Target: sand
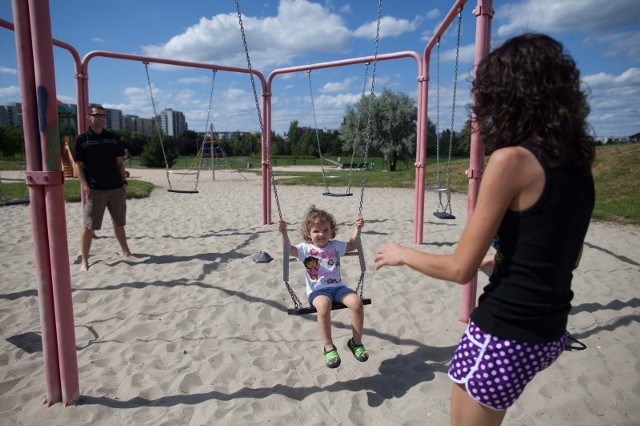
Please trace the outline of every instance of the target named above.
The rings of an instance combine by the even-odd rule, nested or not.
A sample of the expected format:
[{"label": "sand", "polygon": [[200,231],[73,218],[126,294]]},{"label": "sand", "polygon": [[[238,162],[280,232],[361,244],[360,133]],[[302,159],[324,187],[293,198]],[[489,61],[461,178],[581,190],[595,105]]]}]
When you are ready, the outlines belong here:
[{"label": "sand", "polygon": [[[451,383],[446,374],[449,360],[465,325],[459,321],[461,286],[425,277],[407,268],[373,269],[374,249],[390,239],[413,244],[413,189],[366,188],[362,209],[366,222],[362,237],[367,267],[364,294],[374,302],[366,307],[364,343],[370,354],[369,362],[359,364],[345,347],[351,330],[347,311],[335,311],[333,334],[343,362],[335,371],[324,366],[314,315],[288,316],[292,303],[282,280],[282,249],[275,225],[262,225],[261,177],[224,171],[201,173],[197,194],[168,193],[165,172],[132,169],[131,179],[144,179],[159,185],[148,199],[130,200],[127,229],[131,250],[142,259],[137,263],[122,261],[108,216],[92,246],[89,272],[79,272],[80,204],[67,203],[66,212],[76,343],[81,397],[76,405],[44,405],[46,395],[29,207],[21,206],[0,207],[0,425],[211,425],[266,424],[447,425]],[[640,425],[640,296],[640,227],[593,222],[586,238],[583,261],[574,278],[575,297],[567,331],[588,346],[584,351],[568,351],[532,382],[505,417],[504,425]],[[346,238],[357,215],[361,196],[358,190],[353,197],[322,197],[320,188],[277,185],[278,200],[294,241],[304,211],[311,202],[334,213]],[[454,195],[451,203],[456,220],[445,221],[432,217],[437,195],[427,193],[423,249],[438,252],[451,251],[466,220],[466,196]],[[355,287],[360,271],[357,255],[343,259],[344,278]],[[299,297],[306,302],[299,263],[291,262],[291,281]],[[173,187],[193,187],[192,176],[172,174]],[[254,263],[251,256],[263,250],[275,259],[269,263]],[[479,286],[486,284],[487,276],[479,274]],[[277,205],[273,200],[274,222],[278,219]]]}]

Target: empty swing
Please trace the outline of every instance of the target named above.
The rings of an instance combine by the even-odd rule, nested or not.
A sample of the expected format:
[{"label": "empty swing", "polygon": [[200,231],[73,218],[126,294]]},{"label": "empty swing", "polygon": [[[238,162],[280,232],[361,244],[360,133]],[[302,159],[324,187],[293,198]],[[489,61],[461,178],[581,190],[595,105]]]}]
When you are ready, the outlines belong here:
[{"label": "empty swing", "polygon": [[[283,281],[295,307],[287,311],[289,315],[302,315],[316,312],[316,309],[312,306],[305,307],[297,296],[289,283],[289,256],[288,258],[289,245],[287,241],[283,245]],[[364,277],[366,270],[366,264],[363,253],[361,238],[357,236],[356,241],[360,263],[361,272],[356,291],[362,300],[364,305],[371,304],[371,299],[364,299]],[[249,51],[241,14],[239,0],[235,0],[238,19],[244,46],[247,65],[250,72],[252,68]],[[280,221],[283,217],[271,162],[267,162],[267,166],[270,174],[270,182],[273,189],[278,213]],[[261,130],[264,138],[264,129],[256,87],[253,73],[249,73],[252,86],[255,105]],[[364,167],[361,182],[361,190],[358,215],[361,216],[363,204],[366,173],[366,169]],[[370,138],[369,126],[367,126],[367,132],[364,161],[366,161]],[[342,303],[332,303],[332,310],[347,308]],[[381,7],[378,8],[378,33],[379,34]],[[375,76],[371,84],[371,93],[374,94],[375,84]],[[376,39],[376,52],[374,58],[377,56],[378,40],[378,36]],[[371,122],[371,107],[369,111],[368,124]],[[376,62],[374,59],[374,76]]]},{"label": "empty swing", "polygon": [[[436,124],[436,186],[435,190],[438,195],[438,203],[434,216],[440,219],[456,219],[452,213],[451,202],[450,177],[450,168],[454,131],[456,93],[458,74],[462,10],[460,8],[458,16],[456,51],[453,85],[451,120],[448,145],[448,154],[446,166],[445,185],[443,187],[440,175],[440,132],[439,128],[440,118],[440,39],[438,39],[437,46],[437,71],[436,94],[436,111],[437,115]],[[446,204],[442,198],[446,192]]]},{"label": "empty swing", "polygon": [[[336,197],[349,196],[354,195],[351,193],[352,181],[352,174],[354,167],[354,160],[359,137],[360,126],[362,119],[364,104],[359,112],[357,125],[356,126],[356,133],[352,145],[352,149],[349,167],[349,171],[347,181],[347,187],[344,193],[336,192],[332,192],[329,188],[327,178],[325,175],[324,162],[324,158],[322,153],[316,116],[316,111],[312,85],[311,70],[307,70],[310,97],[313,115],[315,133],[318,150],[321,166],[321,171],[325,188],[324,196],[332,196]],[[365,100],[370,63],[366,63],[361,99]],[[363,163],[363,167],[367,167],[366,159]],[[368,110],[371,111],[371,103]],[[372,79],[375,79],[375,75],[373,75]],[[367,124],[370,125],[370,119]]]},{"label": "empty swing", "polygon": [[[164,144],[162,129],[159,122],[153,93],[153,89],[148,68],[149,62],[144,62],[148,86],[151,101],[154,115],[154,124],[157,130],[159,140],[162,154],[164,159],[166,175],[168,184],[168,192],[176,193],[193,194],[199,193],[198,188],[197,190],[200,169],[198,167],[195,172],[191,171],[191,168],[186,172],[180,174],[185,175],[191,175],[195,176],[195,181],[193,189],[178,189],[173,187],[170,176],[171,174],[170,167]],[[213,93],[213,87],[215,80],[215,68],[213,70],[211,97]]]},{"label": "empty swing", "polygon": [[[328,185],[324,164],[325,160],[322,152],[317,121],[317,117],[314,98],[312,85],[311,70],[307,70],[310,99],[312,109],[314,125],[314,131],[317,144],[323,182],[326,191],[321,194],[327,196],[341,197],[346,196],[352,196],[350,182],[344,193],[336,192],[332,192]],[[351,175],[351,169],[350,167],[349,175]]]}]

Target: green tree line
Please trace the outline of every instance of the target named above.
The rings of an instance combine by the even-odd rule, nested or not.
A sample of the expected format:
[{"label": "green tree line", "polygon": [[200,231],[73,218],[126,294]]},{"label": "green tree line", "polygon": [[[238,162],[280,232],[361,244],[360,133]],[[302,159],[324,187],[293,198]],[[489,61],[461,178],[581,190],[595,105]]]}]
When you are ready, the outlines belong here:
[{"label": "green tree line", "polygon": [[[331,130],[301,127],[296,119],[291,121],[288,131],[284,136],[272,133],[272,155],[277,157],[310,158],[328,157],[336,159],[340,156],[345,164],[352,155],[362,158],[366,154],[373,157],[383,157],[389,171],[395,171],[398,163],[410,164],[415,161],[417,110],[414,100],[405,94],[386,89],[378,95],[365,95],[355,104],[347,107],[339,129]],[[177,137],[154,135],[150,137],[135,132],[117,131],[125,146],[133,156],[139,157],[142,165],[149,167],[165,167],[165,160],[171,168],[179,156],[196,156],[203,143],[202,137],[193,131],[187,131]],[[428,119],[427,130],[427,157],[465,157],[469,155],[470,147],[471,124],[469,119],[458,133],[442,126],[437,132],[436,124]],[[257,132],[239,132],[220,138],[219,143],[227,156],[251,156],[260,154],[261,135]],[[24,140],[21,127],[0,127],[0,156],[9,159],[24,153]],[[70,145],[73,150],[74,128],[60,129],[70,136]]]}]

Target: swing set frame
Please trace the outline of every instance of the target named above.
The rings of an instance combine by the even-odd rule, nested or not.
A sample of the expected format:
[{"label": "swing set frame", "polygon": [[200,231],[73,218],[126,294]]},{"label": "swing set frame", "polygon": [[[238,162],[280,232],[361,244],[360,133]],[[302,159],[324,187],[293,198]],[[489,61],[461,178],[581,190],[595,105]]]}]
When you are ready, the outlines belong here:
[{"label": "swing set frame", "polygon": [[[46,164],[61,164],[60,151],[41,150],[41,146],[59,145],[59,141],[51,140],[53,134],[41,133],[40,128],[54,127],[57,120],[53,55],[53,45],[59,46],[71,53],[75,66],[78,111],[84,113],[88,105],[88,67],[91,60],[97,57],[130,60],[196,68],[211,69],[247,74],[260,80],[262,87],[262,113],[259,117],[262,129],[263,224],[271,224],[270,150],[271,146],[271,83],[274,77],[289,71],[275,70],[266,80],[261,72],[249,69],[101,51],[90,52],[82,60],[72,45],[52,39],[50,10],[46,1],[38,8],[28,8],[27,2],[13,1],[12,10],[16,25],[0,19],[0,26],[15,32],[25,139],[26,165],[25,174],[31,201],[29,208],[34,226],[33,233],[36,275],[41,278],[38,283],[46,383],[46,404],[50,405],[59,402],[69,405],[79,398],[78,366],[75,348],[74,325],[67,241],[65,227],[65,209],[62,194],[63,177],[61,170],[45,169]],[[426,155],[427,89],[430,54],[435,42],[445,31],[467,0],[457,0],[427,44],[422,57],[413,51],[378,55],[376,60],[381,61],[403,57],[414,58],[418,64],[418,103],[414,229],[414,243],[421,244],[423,239],[425,162]],[[475,65],[489,53],[491,20],[493,16],[492,0],[478,0],[474,12],[476,18]],[[468,217],[475,206],[483,168],[484,153],[479,133],[472,131],[470,161],[467,173],[469,180],[468,200]],[[475,302],[475,279],[464,287],[461,321],[466,322]],[[373,57],[360,58],[316,64],[316,69],[373,61]],[[86,120],[78,120],[78,133],[86,132]],[[38,93],[49,93],[47,98],[41,98]],[[309,69],[309,66],[302,66],[297,71]]]}]

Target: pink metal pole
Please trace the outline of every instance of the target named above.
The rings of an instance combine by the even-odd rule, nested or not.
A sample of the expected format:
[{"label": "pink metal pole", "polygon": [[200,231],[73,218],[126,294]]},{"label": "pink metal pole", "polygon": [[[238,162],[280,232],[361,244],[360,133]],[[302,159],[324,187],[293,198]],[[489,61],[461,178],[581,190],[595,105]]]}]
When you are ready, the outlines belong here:
[{"label": "pink metal pole", "polygon": [[[49,261],[44,190],[43,186],[29,186],[30,209],[34,247],[35,269],[37,284],[42,340],[46,394],[45,403],[52,404],[61,401],[61,391],[54,309],[50,265]],[[42,165],[39,146],[38,118],[36,93],[28,2],[24,0],[12,0],[13,19],[17,24],[15,28],[16,49],[25,142],[26,174],[42,170]]]},{"label": "pink metal pole", "polygon": [[417,98],[423,104],[418,106],[418,128],[423,130],[421,136],[418,140],[418,146],[416,151],[415,196],[414,227],[414,244],[422,244],[423,240],[425,179],[426,158],[426,154],[428,127],[428,86],[430,67],[430,61],[431,51],[441,37],[466,3],[468,0],[457,0],[443,20],[427,44],[424,51],[422,68],[425,81],[422,87],[422,97]]},{"label": "pink metal pole", "polygon": [[[467,173],[469,181],[467,205],[467,220],[469,220],[474,211],[477,200],[477,196],[484,167],[484,145],[479,133],[476,131],[475,126],[472,126],[470,160],[470,164]],[[478,0],[474,13],[476,17],[476,30],[474,70],[474,79],[475,77],[475,71],[480,62],[486,57],[489,52],[490,46],[491,22],[493,15],[492,0]],[[470,314],[476,305],[477,275],[463,287],[462,305],[460,321],[468,324]],[[473,124],[475,121],[475,117],[472,115],[471,119]]]},{"label": "pink metal pole", "polygon": [[62,395],[62,402],[66,404],[75,402],[79,396],[79,389],[71,288],[71,281],[69,265],[65,209],[63,194],[63,184],[64,180],[61,163],[61,149],[59,135],[53,52],[49,5],[48,1],[29,0],[29,5],[31,28],[40,137],[40,145],[43,162],[43,170],[41,174],[29,176],[29,185],[40,185],[44,187],[44,192],[47,221],[48,245],[54,300],[55,322],[57,334],[57,344]]},{"label": "pink metal pole", "polygon": [[263,126],[264,128],[262,138],[262,154],[261,159],[263,210],[263,224],[271,224],[272,205],[271,198],[271,178],[270,157],[272,142],[272,136],[271,131],[272,127],[271,118],[272,99],[270,91],[272,87],[268,86],[263,93],[263,107],[262,111]]},{"label": "pink metal pole", "polygon": [[[427,100],[429,78],[426,73],[428,62],[423,61],[419,64],[420,72],[418,79],[417,114],[416,151],[414,192],[415,190],[414,213],[414,243],[418,244],[422,244],[422,226],[424,219],[424,200],[425,196],[424,187],[424,180],[426,164],[426,143],[428,122],[427,117]],[[420,236],[419,240],[417,237],[418,233]]]}]

